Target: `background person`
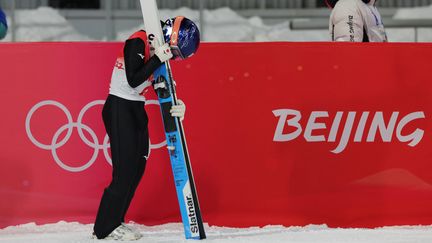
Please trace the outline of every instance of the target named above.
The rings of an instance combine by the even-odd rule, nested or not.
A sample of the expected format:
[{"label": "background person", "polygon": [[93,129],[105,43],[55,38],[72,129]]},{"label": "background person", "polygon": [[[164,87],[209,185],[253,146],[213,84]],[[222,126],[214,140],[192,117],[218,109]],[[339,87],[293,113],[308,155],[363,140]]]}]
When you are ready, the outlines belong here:
[{"label": "background person", "polygon": [[325,0],[328,7],[333,8],[330,18],[329,28],[330,30],[332,41],[370,42],[388,42],[387,37],[381,16],[375,5],[378,0]]},{"label": "background person", "polygon": [[6,16],[3,10],[0,7],[0,39],[2,39],[6,36],[8,27],[7,23]]}]

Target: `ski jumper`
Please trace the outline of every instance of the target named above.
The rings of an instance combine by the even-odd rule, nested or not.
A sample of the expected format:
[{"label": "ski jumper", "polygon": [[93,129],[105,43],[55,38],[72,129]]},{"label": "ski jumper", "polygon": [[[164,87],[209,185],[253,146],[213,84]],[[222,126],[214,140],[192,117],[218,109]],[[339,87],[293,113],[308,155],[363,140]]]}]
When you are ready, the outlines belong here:
[{"label": "ski jumper", "polygon": [[137,187],[143,175],[149,150],[148,118],[144,108],[145,102],[144,94],[152,84],[150,80],[153,72],[162,64],[156,55],[150,56],[150,50],[145,31],[137,31],[125,42],[123,50],[119,55],[113,69],[109,94],[103,108],[102,115],[106,131],[109,136],[113,170],[111,183],[104,190],[94,225],[94,231],[98,239],[105,238],[124,221],[128,209]]}]

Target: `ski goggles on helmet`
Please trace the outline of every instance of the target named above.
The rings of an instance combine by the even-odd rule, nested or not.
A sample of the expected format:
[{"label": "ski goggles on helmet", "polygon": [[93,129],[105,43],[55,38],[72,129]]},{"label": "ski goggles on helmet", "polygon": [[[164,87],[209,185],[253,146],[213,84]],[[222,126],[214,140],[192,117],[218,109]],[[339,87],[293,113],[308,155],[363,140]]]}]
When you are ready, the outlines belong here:
[{"label": "ski goggles on helmet", "polygon": [[179,16],[175,18],[172,30],[170,41],[170,47],[175,59],[185,59],[179,47],[178,46],[178,40],[181,23],[184,18],[183,16]]}]

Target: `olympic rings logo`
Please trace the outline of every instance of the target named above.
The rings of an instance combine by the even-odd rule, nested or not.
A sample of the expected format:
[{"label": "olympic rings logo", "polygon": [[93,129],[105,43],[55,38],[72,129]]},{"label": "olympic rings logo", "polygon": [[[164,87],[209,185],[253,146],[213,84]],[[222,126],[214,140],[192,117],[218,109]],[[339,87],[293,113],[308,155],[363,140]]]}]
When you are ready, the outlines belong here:
[{"label": "olympic rings logo", "polygon": [[[27,135],[33,144],[42,149],[47,150],[51,150],[51,153],[54,160],[60,167],[67,171],[74,172],[80,172],[85,170],[91,166],[96,160],[100,150],[103,150],[104,157],[109,164],[112,165],[112,161],[107,149],[110,147],[108,134],[106,134],[103,140],[102,144],[100,144],[95,132],[88,126],[82,123],[83,117],[88,110],[94,106],[104,104],[106,100],[96,100],[89,103],[83,107],[79,114],[76,122],[74,122],[70,111],[62,104],[56,101],[50,100],[46,100],[38,103],[31,108],[27,115],[25,123],[26,131]],[[68,123],[60,127],[53,136],[50,144],[44,144],[38,141],[32,134],[30,125],[32,116],[40,108],[44,106],[50,106],[50,105],[58,108],[63,111],[66,116]],[[73,128],[77,128],[79,136],[84,143],[91,148],[94,149],[91,159],[81,166],[74,167],[66,164],[60,159],[57,153],[57,150],[66,144],[72,135]],[[151,150],[160,148],[166,145],[166,139],[162,142],[154,145],[150,142],[148,158]],[[155,100],[147,100],[145,105],[159,105],[159,102]],[[67,131],[66,136],[60,141],[58,141],[60,136],[64,131]],[[90,134],[92,141],[91,141],[84,135],[83,130]]]}]

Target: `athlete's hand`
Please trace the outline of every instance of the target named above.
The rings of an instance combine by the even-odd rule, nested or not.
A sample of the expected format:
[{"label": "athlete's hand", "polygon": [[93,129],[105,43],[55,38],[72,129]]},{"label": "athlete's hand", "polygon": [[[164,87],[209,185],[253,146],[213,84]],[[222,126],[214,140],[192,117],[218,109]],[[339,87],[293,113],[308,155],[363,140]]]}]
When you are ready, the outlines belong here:
[{"label": "athlete's hand", "polygon": [[183,121],[185,113],[186,107],[183,101],[179,99],[177,101],[178,104],[171,107],[171,108],[170,112],[173,117],[179,117],[181,121]]},{"label": "athlete's hand", "polygon": [[157,39],[154,39],[153,42],[154,42],[155,50],[155,55],[158,57],[161,62],[161,63],[165,62],[169,60],[173,57],[170,47],[168,43],[162,44],[164,45],[159,45],[159,43]]}]

